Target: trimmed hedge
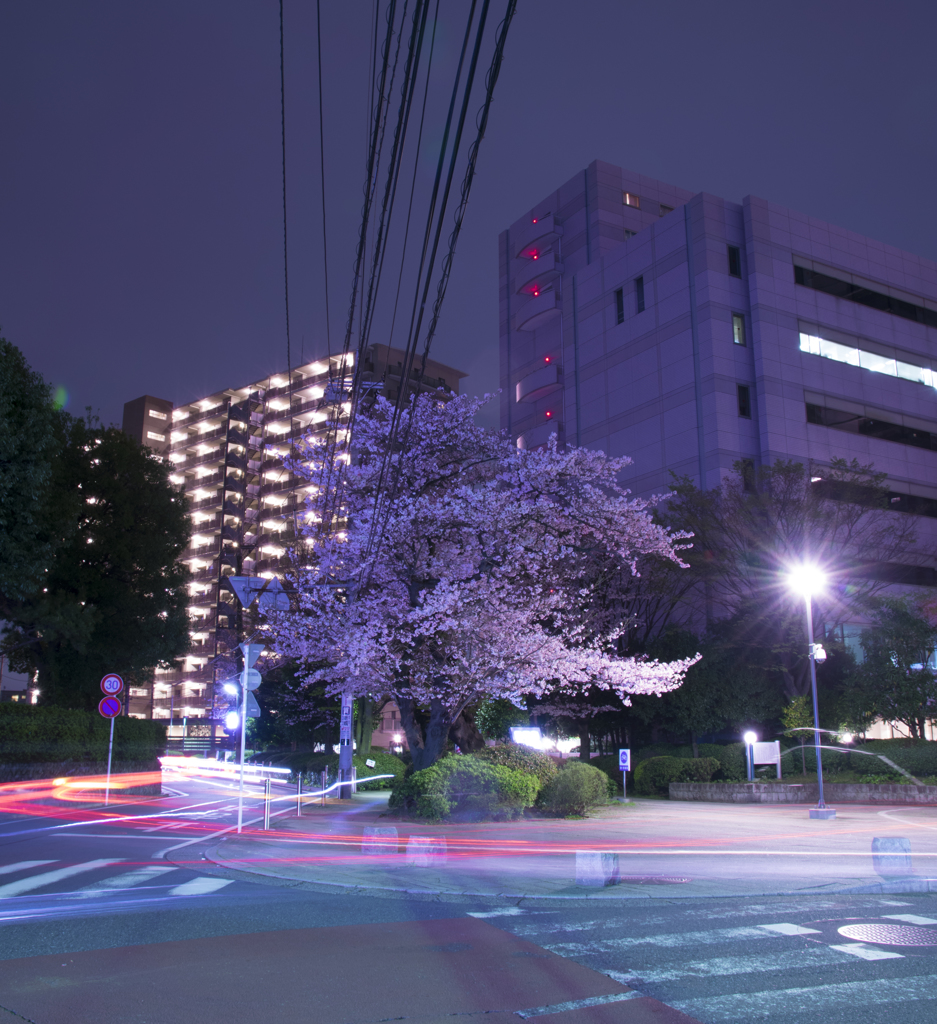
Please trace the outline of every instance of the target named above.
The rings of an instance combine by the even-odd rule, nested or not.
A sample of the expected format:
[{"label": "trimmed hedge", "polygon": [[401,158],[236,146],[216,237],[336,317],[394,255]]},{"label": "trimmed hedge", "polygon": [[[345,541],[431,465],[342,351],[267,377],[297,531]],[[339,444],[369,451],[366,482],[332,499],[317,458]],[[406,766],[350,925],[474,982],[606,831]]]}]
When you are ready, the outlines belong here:
[{"label": "trimmed hedge", "polygon": [[525,808],[532,806],[537,796],[539,785],[536,777],[499,765],[489,764],[471,755],[448,755],[426,769],[413,773],[394,786],[389,803],[389,807],[409,811],[421,817],[432,819],[453,817],[465,820],[481,820],[486,818],[509,820],[520,816]]},{"label": "trimmed hedge", "polygon": [[550,756],[517,744],[505,745],[481,749],[472,753],[473,757],[490,764],[499,765],[537,777],[540,789],[551,781],[556,775],[559,769],[555,761]]},{"label": "trimmed hedge", "polygon": [[[107,763],[110,722],[96,712],[10,702],[0,704],[0,764],[19,764],[56,762]],[[120,717],[114,723],[114,762],[152,763],[154,759],[165,752],[166,725],[157,721]]]},{"label": "trimmed hedge", "polygon": [[[896,739],[892,740],[876,740],[853,744],[853,750],[849,753],[823,749],[822,754],[824,777],[850,771],[862,774],[888,777],[891,782],[906,778],[878,758],[868,754],[882,754],[917,778],[937,775],[937,741],[912,741]],[[799,748],[795,746],[796,753],[784,756],[782,762],[785,774],[800,774],[802,769]],[[816,773],[816,760],[813,746],[811,742],[804,749],[807,774]],[[830,745],[837,745],[834,740]]]},{"label": "trimmed hedge", "polygon": [[720,762],[713,758],[705,757],[695,758],[681,758],[664,756],[652,758],[639,764],[635,773],[635,789],[643,795],[668,795],[670,782],[709,782],[714,774],[720,769]]},{"label": "trimmed hedge", "polygon": [[[390,789],[403,779],[406,767],[405,762],[396,756],[378,748],[373,748],[366,758],[356,754],[353,757],[353,764],[359,778],[377,774],[393,774],[393,779],[378,779],[371,782],[359,784],[357,788],[363,791],[385,790]],[[317,784],[317,776],[323,771],[327,771],[330,779],[337,779],[339,764],[339,754],[330,753],[297,752],[286,756],[282,762],[293,771],[294,776],[311,774],[313,784]],[[375,767],[366,766],[366,759],[375,760]]]},{"label": "trimmed hedge", "polygon": [[604,804],[608,801],[611,780],[603,771],[577,759],[570,759],[551,781],[543,788],[537,802],[537,807],[546,813],[556,816],[583,815],[589,808]]}]

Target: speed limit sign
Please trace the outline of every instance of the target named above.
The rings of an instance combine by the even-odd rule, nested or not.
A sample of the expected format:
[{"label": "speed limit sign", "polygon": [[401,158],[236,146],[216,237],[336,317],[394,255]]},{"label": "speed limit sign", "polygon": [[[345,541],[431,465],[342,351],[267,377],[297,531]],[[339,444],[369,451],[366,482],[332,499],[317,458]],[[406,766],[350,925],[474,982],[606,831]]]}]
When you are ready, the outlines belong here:
[{"label": "speed limit sign", "polygon": [[100,684],[101,690],[107,695],[112,696],[120,693],[124,686],[122,678],[116,674],[110,673],[103,677]]}]

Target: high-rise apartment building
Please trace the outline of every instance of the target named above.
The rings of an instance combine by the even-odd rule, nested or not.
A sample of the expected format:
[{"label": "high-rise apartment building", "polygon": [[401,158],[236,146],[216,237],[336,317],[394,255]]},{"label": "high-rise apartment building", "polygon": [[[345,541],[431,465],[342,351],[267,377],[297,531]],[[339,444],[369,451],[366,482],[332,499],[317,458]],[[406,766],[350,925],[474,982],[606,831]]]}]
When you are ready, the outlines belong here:
[{"label": "high-rise apartment building", "polygon": [[712,488],[742,459],[759,465],[790,458],[822,468],[834,458],[855,459],[887,473],[892,508],[919,517],[920,550],[914,566],[888,568],[898,582],[937,585],[937,264],[753,196],[738,203],[691,192],[597,161],[534,206],[500,235],[500,337],[501,421],[521,446],[539,446],[555,431],[563,441],[633,458],[624,482],[641,496],[668,491],[672,472]]},{"label": "high-rise apartment building", "polygon": [[[146,396],[125,404],[124,429],[172,462],[171,480],[189,499],[193,530],[190,546],[180,556],[190,570],[191,647],[179,664],[168,670],[156,670],[149,707],[131,705],[130,712],[184,723],[186,737],[211,740],[221,725],[212,719],[219,666],[250,633],[254,623],[251,614],[243,611],[226,578],[232,575],[272,577],[285,568],[284,555],[292,539],[294,512],[303,508],[308,486],[283,465],[292,441],[333,421],[341,426],[348,416],[350,378],[340,379],[340,359],[321,360],[238,387],[225,389],[174,409],[171,402]],[[396,398],[401,385],[403,352],[376,344],[369,349],[360,376],[366,385],[390,398]],[[422,377],[410,379],[410,392],[443,389],[456,393],[464,373],[430,360]]]}]

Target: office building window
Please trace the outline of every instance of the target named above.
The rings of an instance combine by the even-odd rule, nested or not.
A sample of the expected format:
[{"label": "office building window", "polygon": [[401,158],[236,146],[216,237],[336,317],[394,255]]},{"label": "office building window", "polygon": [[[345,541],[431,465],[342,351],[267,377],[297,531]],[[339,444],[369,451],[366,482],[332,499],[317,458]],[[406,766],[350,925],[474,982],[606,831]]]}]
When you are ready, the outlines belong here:
[{"label": "office building window", "polygon": [[640,197],[635,194],[627,192],[623,192],[623,204],[636,209],[640,209]]},{"label": "office building window", "polygon": [[836,278],[795,265],[794,270],[795,284],[807,287],[841,298],[880,310],[933,327],[937,327],[937,310],[912,303]]},{"label": "office building window", "polygon": [[616,316],[616,321],[618,325],[624,322],[624,296],[623,289],[617,289],[615,292]]},{"label": "office building window", "polygon": [[661,217],[665,216],[671,212],[673,212],[674,207],[662,204],[660,206],[660,215]]},{"label": "office building window", "polygon": [[643,275],[635,279],[636,311],[639,313],[645,311],[645,292]]},{"label": "office building window", "polygon": [[735,344],[744,346],[746,344],[744,315],[732,313],[732,320],[733,340]]},{"label": "office building window", "polygon": [[749,386],[743,385],[737,385],[737,393],[738,413],[739,417],[751,419],[751,398]]},{"label": "office building window", "polygon": [[730,276],[741,278],[741,260],[739,247],[733,246],[727,246],[728,260],[728,272]]},{"label": "office building window", "polygon": [[147,431],[147,438],[150,440],[154,440],[160,442],[165,442],[166,438],[164,434],[159,433],[151,431]]},{"label": "office building window", "polygon": [[168,417],[166,413],[151,409],[148,413],[149,416],[156,419],[165,421]]}]

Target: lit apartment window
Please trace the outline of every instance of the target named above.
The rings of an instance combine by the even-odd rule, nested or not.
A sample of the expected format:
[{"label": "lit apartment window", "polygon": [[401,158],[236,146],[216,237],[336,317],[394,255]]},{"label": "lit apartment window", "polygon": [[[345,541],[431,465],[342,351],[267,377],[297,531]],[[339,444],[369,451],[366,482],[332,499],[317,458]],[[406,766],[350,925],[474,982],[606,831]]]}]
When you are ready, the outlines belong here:
[{"label": "lit apartment window", "polygon": [[636,311],[639,313],[645,311],[645,293],[643,276],[639,276],[635,281]]},{"label": "lit apartment window", "polygon": [[624,322],[624,292],[622,288],[615,291],[616,319],[617,324],[620,324]]},{"label": "lit apartment window", "polygon": [[727,246],[728,262],[728,272],[730,276],[741,278],[741,260],[739,247],[733,246]]},{"label": "lit apartment window", "polygon": [[732,320],[733,340],[735,344],[743,346],[746,344],[744,315],[732,313]]},{"label": "lit apartment window", "polygon": [[163,434],[152,431],[147,431],[147,439],[156,441],[161,442],[165,442],[166,436]]},{"label": "lit apartment window", "polygon": [[147,413],[152,418],[164,421],[168,419],[168,417],[166,413],[152,409]]},{"label": "lit apartment window", "polygon": [[739,417],[751,419],[751,399],[749,386],[743,385],[737,385],[737,395],[738,413]]},{"label": "lit apartment window", "polygon": [[640,209],[640,197],[634,194],[627,192],[623,192],[623,204],[636,209]]},{"label": "lit apartment window", "polygon": [[671,212],[673,212],[674,207],[662,204],[660,206],[660,215],[661,217],[665,216]]}]

